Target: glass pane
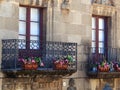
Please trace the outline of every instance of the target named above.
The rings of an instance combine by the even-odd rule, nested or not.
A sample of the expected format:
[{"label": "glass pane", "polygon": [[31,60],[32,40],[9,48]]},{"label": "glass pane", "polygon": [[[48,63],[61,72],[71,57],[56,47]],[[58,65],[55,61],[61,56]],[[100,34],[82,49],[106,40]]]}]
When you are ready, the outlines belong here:
[{"label": "glass pane", "polygon": [[39,10],[35,8],[31,8],[31,21],[39,21]]},{"label": "glass pane", "polygon": [[24,34],[25,36],[26,32],[26,22],[19,21],[19,34]]},{"label": "glass pane", "polygon": [[104,48],[99,48],[99,53],[104,53]]},{"label": "glass pane", "polygon": [[104,42],[99,42],[99,48],[104,48]]},{"label": "glass pane", "polygon": [[96,27],[96,22],[95,18],[92,17],[92,28],[95,29]]},{"label": "glass pane", "polygon": [[30,40],[39,40],[39,37],[35,36],[30,36]]},{"label": "glass pane", "polygon": [[96,31],[94,30],[92,30],[92,41],[95,41],[96,39]]},{"label": "glass pane", "polygon": [[99,42],[99,53],[104,53],[104,42]]},{"label": "glass pane", "polygon": [[30,30],[30,34],[33,35],[39,35],[39,23],[31,22]]},{"label": "glass pane", "polygon": [[[26,42],[19,42],[18,44],[18,48],[21,49],[26,49]],[[19,39],[24,39],[25,41],[26,37],[24,36],[20,36],[19,34]]]},{"label": "glass pane", "polygon": [[92,42],[92,48],[96,47],[95,42]]},{"label": "glass pane", "polygon": [[[37,41],[38,39],[38,37],[30,36],[32,37],[30,37],[32,41],[30,43],[30,49],[39,49],[39,41]],[[36,41],[33,41],[34,40]]]},{"label": "glass pane", "polygon": [[104,29],[104,19],[100,18],[99,19],[99,29]]},{"label": "glass pane", "polygon": [[104,41],[104,31],[99,31],[99,41]]},{"label": "glass pane", "polygon": [[96,45],[95,47],[95,42],[92,42],[92,53],[95,53],[95,49]]},{"label": "glass pane", "polygon": [[26,8],[24,7],[19,7],[19,20],[26,20]]},{"label": "glass pane", "polygon": [[34,46],[31,42],[30,45],[30,49],[39,49],[39,44],[35,43]]},{"label": "glass pane", "polygon": [[99,53],[104,53],[104,48],[99,48]]},{"label": "glass pane", "polygon": [[19,35],[19,39],[24,39],[25,41],[26,37],[27,36],[23,36]]}]

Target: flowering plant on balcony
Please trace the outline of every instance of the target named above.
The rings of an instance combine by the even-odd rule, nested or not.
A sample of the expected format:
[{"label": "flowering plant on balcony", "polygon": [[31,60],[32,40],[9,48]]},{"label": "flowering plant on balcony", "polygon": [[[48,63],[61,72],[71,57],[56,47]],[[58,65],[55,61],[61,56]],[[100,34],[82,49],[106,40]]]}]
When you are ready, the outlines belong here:
[{"label": "flowering plant on balcony", "polygon": [[58,59],[53,61],[55,62],[53,62],[55,66],[55,69],[67,69],[70,64],[74,61],[72,57],[72,56],[69,55],[65,58]]},{"label": "flowering plant on balcony", "polygon": [[20,58],[19,61],[22,62],[23,69],[29,69],[29,70],[33,69],[37,69],[39,65],[40,66],[44,66],[44,64],[41,59],[40,57],[33,57],[29,58],[31,57],[28,57],[24,58]]},{"label": "flowering plant on balcony", "polygon": [[120,62],[115,62],[113,65],[114,71],[120,71]]},{"label": "flowering plant on balcony", "polygon": [[88,69],[93,72],[95,72],[99,69],[97,68],[98,66],[98,62],[91,61],[89,64],[89,65]]},{"label": "flowering plant on balcony", "polygon": [[101,65],[98,66],[99,71],[103,72],[107,72],[110,71],[111,72],[120,71],[120,62],[115,60],[116,61],[112,61],[108,62],[104,60],[101,64]]},{"label": "flowering plant on balcony", "polygon": [[98,65],[98,70],[102,72],[108,72],[110,69],[110,64],[105,60],[104,60],[101,62],[102,63]]},{"label": "flowering plant on balcony", "polygon": [[89,64],[88,70],[92,71],[93,72],[120,72],[120,60],[106,60],[105,58],[101,61],[102,60],[98,61],[90,61]]},{"label": "flowering plant on balcony", "polygon": [[93,61],[89,63],[89,69],[93,72],[98,72],[96,71],[104,72],[108,72],[110,69],[110,63],[105,60],[101,61],[103,62],[97,61]]}]

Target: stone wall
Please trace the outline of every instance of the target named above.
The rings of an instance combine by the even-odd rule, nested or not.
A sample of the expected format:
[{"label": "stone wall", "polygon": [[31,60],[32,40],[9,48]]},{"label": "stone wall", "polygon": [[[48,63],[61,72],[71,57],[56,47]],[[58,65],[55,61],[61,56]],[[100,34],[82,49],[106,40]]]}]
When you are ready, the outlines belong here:
[{"label": "stone wall", "polygon": [[[6,2],[2,0],[1,2],[0,0],[0,52],[1,54],[2,52],[2,48],[1,50],[2,44],[2,39],[12,39],[10,38],[14,39],[12,38],[18,38],[18,24],[19,26],[18,22],[18,18],[19,14],[18,15],[19,10],[18,9],[19,5],[16,3],[10,2],[12,3]],[[0,90],[2,90],[2,85],[1,87],[2,83],[2,79],[0,79]],[[3,75],[0,71],[0,77],[3,77]],[[0,53],[0,63],[1,63],[1,57],[2,57]],[[0,66],[1,68],[1,65]]]},{"label": "stone wall", "polygon": [[116,40],[117,38],[116,42],[118,47],[120,47],[120,37],[119,39],[120,33],[120,2],[116,0],[115,5],[116,3],[116,25],[115,23],[116,27]]},{"label": "stone wall", "polygon": [[61,90],[62,86],[61,81],[61,79],[59,79],[55,80],[48,77],[44,78],[46,77],[32,78],[30,78],[26,77],[22,78],[18,77],[20,78],[10,78],[12,79],[8,78],[4,78],[2,84],[3,82],[2,86],[2,90]]},{"label": "stone wall", "polygon": [[0,4],[0,21],[1,19],[0,24],[0,30],[1,36],[0,34],[0,39],[3,39],[10,38],[8,39],[13,38],[17,38],[18,36],[18,26],[19,26],[18,22],[19,12],[18,14],[19,10],[18,7],[20,6],[16,3],[13,3],[3,2],[1,3]]}]

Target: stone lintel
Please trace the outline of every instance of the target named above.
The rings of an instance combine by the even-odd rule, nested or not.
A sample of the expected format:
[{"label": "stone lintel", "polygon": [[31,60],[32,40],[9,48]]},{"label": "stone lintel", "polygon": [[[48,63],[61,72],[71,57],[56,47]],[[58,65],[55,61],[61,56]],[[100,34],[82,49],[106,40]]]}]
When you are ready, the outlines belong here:
[{"label": "stone lintel", "polygon": [[96,15],[107,16],[113,16],[114,15],[116,10],[114,6],[111,6],[99,4],[93,4],[92,7],[92,14]]}]

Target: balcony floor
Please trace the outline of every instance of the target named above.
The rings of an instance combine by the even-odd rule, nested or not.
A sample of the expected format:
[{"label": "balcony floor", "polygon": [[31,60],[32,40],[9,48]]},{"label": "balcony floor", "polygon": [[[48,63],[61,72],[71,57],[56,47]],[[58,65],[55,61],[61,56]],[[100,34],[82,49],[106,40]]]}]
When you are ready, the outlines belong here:
[{"label": "balcony floor", "polygon": [[72,69],[68,70],[69,69],[65,70],[56,70],[49,68],[39,68],[36,70],[26,70],[19,68],[15,68],[17,69],[3,69],[2,72],[8,75],[18,76],[21,75],[34,75],[32,74],[37,75],[56,75],[61,76],[70,75],[76,72],[76,69]]},{"label": "balcony floor", "polygon": [[86,74],[90,77],[88,78],[97,78],[95,79],[99,78],[97,79],[101,78],[103,79],[110,78],[120,78],[120,72],[89,72]]}]

